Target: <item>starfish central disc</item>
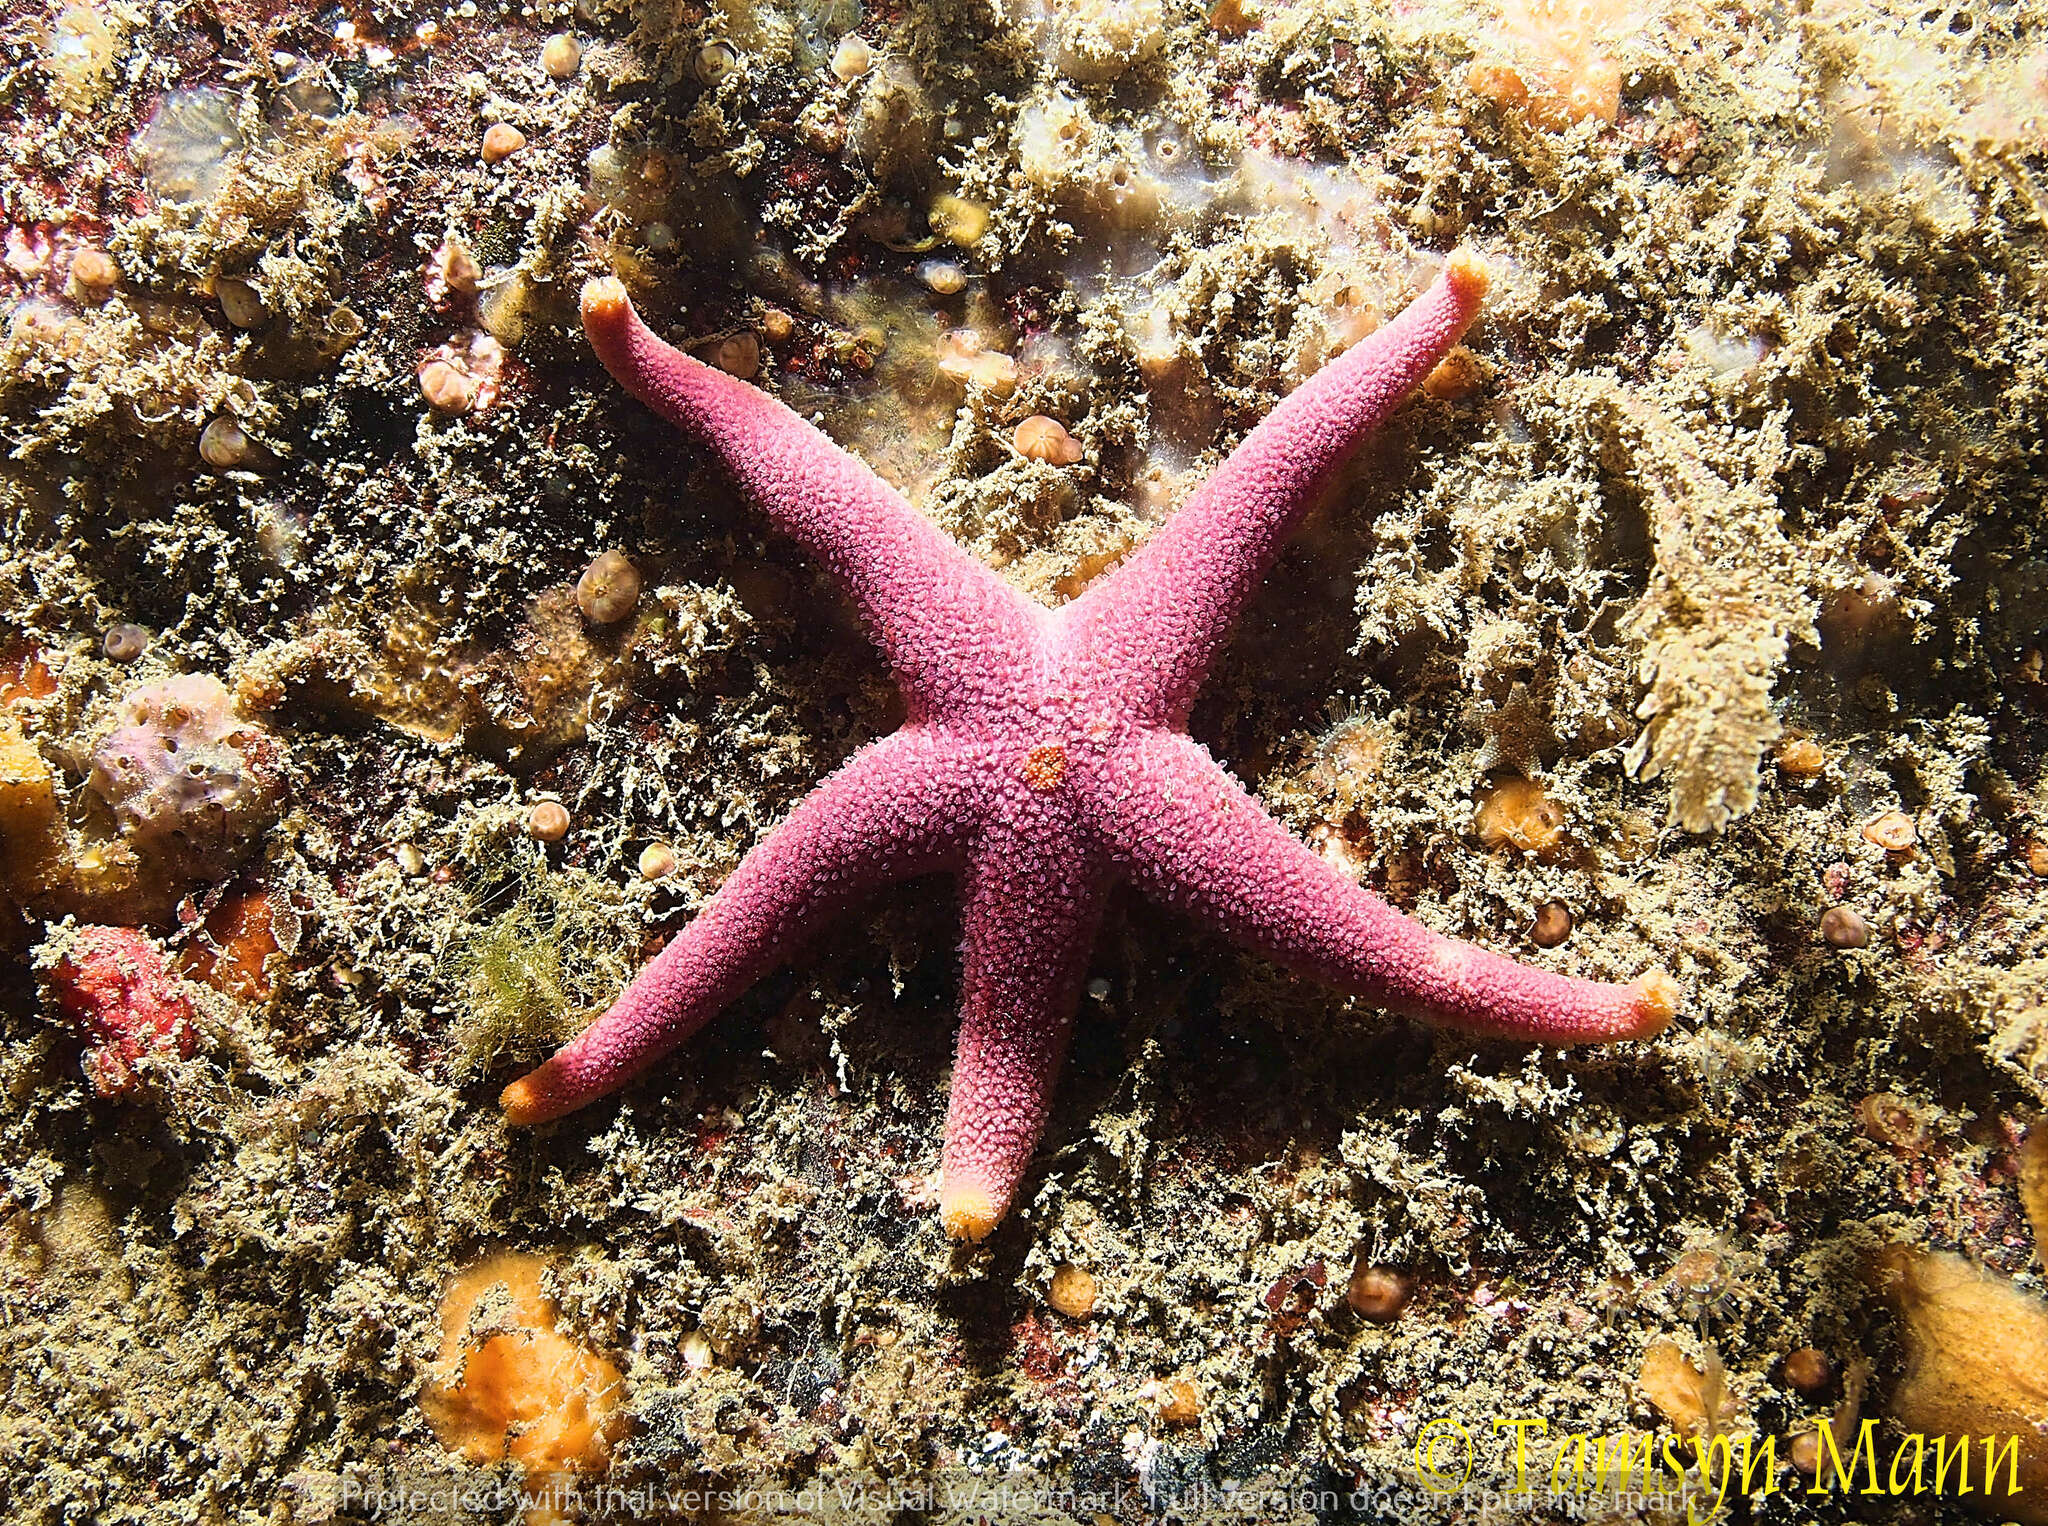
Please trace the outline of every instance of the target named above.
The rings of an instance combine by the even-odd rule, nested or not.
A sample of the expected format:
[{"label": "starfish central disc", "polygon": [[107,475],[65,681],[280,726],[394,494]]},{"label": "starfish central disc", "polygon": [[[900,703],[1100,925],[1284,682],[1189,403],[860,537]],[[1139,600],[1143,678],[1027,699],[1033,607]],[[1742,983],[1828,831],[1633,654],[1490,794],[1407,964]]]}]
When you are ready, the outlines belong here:
[{"label": "starfish central disc", "polygon": [[1020,771],[1026,784],[1035,791],[1049,792],[1057,788],[1067,775],[1067,755],[1063,746],[1055,742],[1047,742],[1034,747],[1024,760]]}]

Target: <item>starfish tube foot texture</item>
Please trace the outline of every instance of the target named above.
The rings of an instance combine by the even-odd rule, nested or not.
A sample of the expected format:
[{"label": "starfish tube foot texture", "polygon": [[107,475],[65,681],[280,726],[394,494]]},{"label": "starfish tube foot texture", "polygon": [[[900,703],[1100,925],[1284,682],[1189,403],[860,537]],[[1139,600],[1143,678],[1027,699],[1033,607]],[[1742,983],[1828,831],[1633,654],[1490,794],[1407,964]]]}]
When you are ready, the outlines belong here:
[{"label": "starfish tube foot texture", "polygon": [[1283,966],[1407,1015],[1480,1034],[1559,1044],[1645,1038],[1665,1028],[1680,1005],[1679,985],[1661,970],[1615,985],[1544,972],[1427,929],[1344,876],[1286,831],[1183,728],[1198,689],[1278,547],[1361,438],[1393,411],[1464,333],[1488,290],[1484,263],[1462,250],[1402,313],[1285,398],[1171,519],[1124,565],[1061,610],[1041,609],[976,562],[867,468],[769,395],[673,349],[645,327],[617,279],[595,279],[583,291],[584,326],[600,359],[626,390],[714,454],[748,497],[846,587],[906,695],[906,725],[852,757],[749,854],[697,916],[587,1030],[501,1096],[511,1122],[544,1123],[624,1086],[784,959],[808,930],[878,887],[918,873],[953,871],[964,891],[961,1017],[941,1167],[941,1221],[952,1236],[979,1241],[1003,1219],[1032,1160],[1066,1050],[1107,888],[1120,879]]}]

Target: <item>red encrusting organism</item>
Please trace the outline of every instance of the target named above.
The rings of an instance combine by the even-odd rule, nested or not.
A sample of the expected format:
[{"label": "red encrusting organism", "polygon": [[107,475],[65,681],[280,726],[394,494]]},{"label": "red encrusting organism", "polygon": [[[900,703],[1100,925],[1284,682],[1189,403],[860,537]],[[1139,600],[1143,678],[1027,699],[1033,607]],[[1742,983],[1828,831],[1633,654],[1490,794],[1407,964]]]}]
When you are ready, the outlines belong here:
[{"label": "red encrusting organism", "polygon": [[180,987],[181,983],[161,950],[140,932],[126,927],[88,925],[77,929],[49,979],[61,1013],[79,1027],[88,1042],[82,1063],[87,1081],[100,1097],[131,1097],[140,1087],[139,1063],[151,1056],[189,1058],[196,1046],[193,1009]]}]

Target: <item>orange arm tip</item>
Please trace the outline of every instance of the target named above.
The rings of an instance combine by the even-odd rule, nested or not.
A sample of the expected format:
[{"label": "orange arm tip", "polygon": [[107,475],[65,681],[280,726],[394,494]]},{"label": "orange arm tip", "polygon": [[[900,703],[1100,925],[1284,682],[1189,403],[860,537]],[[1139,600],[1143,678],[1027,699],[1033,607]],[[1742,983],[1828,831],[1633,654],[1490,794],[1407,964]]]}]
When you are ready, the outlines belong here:
[{"label": "orange arm tip", "polygon": [[1468,247],[1460,247],[1449,256],[1443,268],[1443,274],[1453,293],[1461,304],[1476,309],[1491,288],[1491,272],[1484,258],[1476,251]]},{"label": "orange arm tip", "polygon": [[1003,1209],[985,1190],[967,1183],[947,1183],[942,1186],[940,1211],[944,1231],[953,1238],[973,1243],[983,1240],[1002,1221]]},{"label": "orange arm tip", "polygon": [[631,311],[631,304],[623,283],[615,277],[605,276],[591,279],[582,288],[580,303],[582,317],[587,327],[593,324],[615,324]]},{"label": "orange arm tip", "polygon": [[1652,970],[1639,978],[1635,985],[1637,990],[1636,1009],[1642,1020],[1642,1027],[1632,1036],[1648,1038],[1667,1028],[1682,1005],[1683,994],[1681,986],[1672,976],[1661,970]]},{"label": "orange arm tip", "polygon": [[514,1126],[525,1127],[548,1121],[555,1113],[549,1108],[540,1088],[534,1084],[533,1074],[509,1083],[500,1094],[499,1102],[508,1122]]}]

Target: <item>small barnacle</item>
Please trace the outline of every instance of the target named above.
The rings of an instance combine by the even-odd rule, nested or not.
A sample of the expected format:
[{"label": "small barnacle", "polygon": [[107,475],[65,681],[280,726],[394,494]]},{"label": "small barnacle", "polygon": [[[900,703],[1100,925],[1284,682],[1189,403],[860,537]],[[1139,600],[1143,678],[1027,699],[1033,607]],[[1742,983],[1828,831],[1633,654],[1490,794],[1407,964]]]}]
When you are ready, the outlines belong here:
[{"label": "small barnacle", "polygon": [[1079,461],[1085,452],[1082,443],[1076,439],[1057,421],[1045,415],[1033,415],[1021,421],[1013,431],[1013,444],[1020,455],[1053,465],[1069,465]]},{"label": "small barnacle", "polygon": [[1397,1319],[1414,1298],[1415,1280],[1400,1269],[1377,1265],[1361,1255],[1355,1263],[1346,1287],[1346,1301],[1357,1314],[1374,1323],[1385,1324]]},{"label": "small barnacle", "polygon": [[918,268],[919,275],[929,289],[940,295],[956,295],[965,288],[967,280],[966,272],[957,264],[949,261],[930,260],[922,263]]},{"label": "small barnacle", "polygon": [[326,316],[314,341],[315,351],[323,357],[331,359],[343,353],[364,334],[366,325],[361,315],[347,305],[336,305]]},{"label": "small barnacle", "polygon": [[1804,780],[1819,776],[1825,769],[1827,758],[1824,748],[1814,738],[1801,736],[1786,739],[1777,750],[1775,760],[1779,771],[1788,778]]},{"label": "small barnacle", "polygon": [[1653,143],[1654,149],[1667,174],[1676,176],[1684,173],[1696,160],[1705,141],[1706,131],[1699,119],[1686,117],[1665,123],[1657,130]]},{"label": "small barnacle", "polygon": [[1837,905],[1827,909],[1820,918],[1819,930],[1824,941],[1834,948],[1846,950],[1860,949],[1868,945],[1869,929],[1867,921],[1852,908],[1845,905]]},{"label": "small barnacle", "polygon": [[841,82],[850,82],[867,73],[873,64],[873,54],[871,46],[856,34],[849,34],[839,41],[830,59],[830,70]]},{"label": "small barnacle", "polygon": [[480,155],[486,164],[498,164],[519,153],[526,145],[526,136],[510,123],[498,122],[487,127],[481,138]]},{"label": "small barnacle", "polygon": [[1085,1320],[1093,1313],[1098,1295],[1097,1280],[1087,1270],[1071,1262],[1061,1262],[1054,1271],[1048,1292],[1048,1301],[1057,1312],[1070,1319]]},{"label": "small barnacle", "polygon": [[567,809],[558,801],[544,800],[535,804],[530,810],[527,823],[527,831],[532,838],[543,843],[557,843],[567,835],[571,822]]},{"label": "small barnacle", "polygon": [[713,88],[733,73],[738,64],[738,54],[729,44],[714,40],[701,45],[693,61],[693,71],[700,83]]},{"label": "small barnacle", "polygon": [[703,352],[706,361],[720,370],[741,380],[750,380],[758,373],[761,353],[759,336],[751,330],[743,330],[712,341]]},{"label": "small barnacle", "polygon": [[1785,1385],[1810,1398],[1821,1394],[1832,1384],[1835,1374],[1834,1365],[1824,1353],[1814,1347],[1800,1347],[1786,1354],[1780,1365],[1780,1375]]},{"label": "small barnacle", "polygon": [[86,244],[74,251],[68,269],[68,289],[78,300],[97,303],[105,300],[121,279],[120,267],[105,250]]},{"label": "small barnacle", "polygon": [[552,35],[543,46],[540,56],[541,67],[550,78],[559,81],[570,79],[577,71],[582,60],[582,47],[573,34],[564,32]]},{"label": "small barnacle", "polygon": [[1538,781],[1514,774],[1495,782],[1480,796],[1474,826],[1482,842],[1489,848],[1509,847],[1547,861],[1561,850],[1566,819],[1563,808],[1551,799]]},{"label": "small barnacle", "polygon": [[1912,850],[1917,840],[1917,832],[1912,818],[1897,810],[1889,810],[1874,817],[1863,825],[1861,833],[1865,840],[1883,849],[1889,854],[1906,854]]},{"label": "small barnacle", "polygon": [[220,470],[234,470],[249,463],[254,452],[252,443],[234,419],[222,415],[210,420],[199,435],[198,452],[208,465]]},{"label": "small barnacle", "polygon": [[1018,116],[1015,133],[1020,170],[1028,183],[1043,191],[1060,193],[1078,162],[1082,162],[1095,140],[1098,127],[1085,103],[1063,94],[1042,102],[1032,101]]},{"label": "small barnacle", "polygon": [[262,326],[270,316],[269,309],[263,298],[249,281],[238,277],[223,277],[215,283],[215,297],[229,323],[238,328],[253,329]]},{"label": "small barnacle", "polygon": [[1928,1124],[1918,1108],[1905,1098],[1891,1092],[1878,1092],[1865,1097],[1856,1105],[1855,1114],[1865,1134],[1874,1141],[1909,1155],[1917,1155],[1926,1151],[1931,1139]]},{"label": "small barnacle", "polygon": [[1553,900],[1543,903],[1536,911],[1530,934],[1531,941],[1540,948],[1555,948],[1568,939],[1573,929],[1574,921],[1571,911],[1563,902]]},{"label": "small barnacle", "polygon": [[595,558],[579,579],[575,591],[576,604],[585,618],[598,625],[614,624],[631,613],[640,598],[642,579],[630,560],[618,550],[610,549]]},{"label": "small barnacle", "polygon": [[124,663],[133,662],[145,652],[151,636],[145,628],[128,622],[121,622],[107,628],[102,640],[102,651],[109,660]]}]

